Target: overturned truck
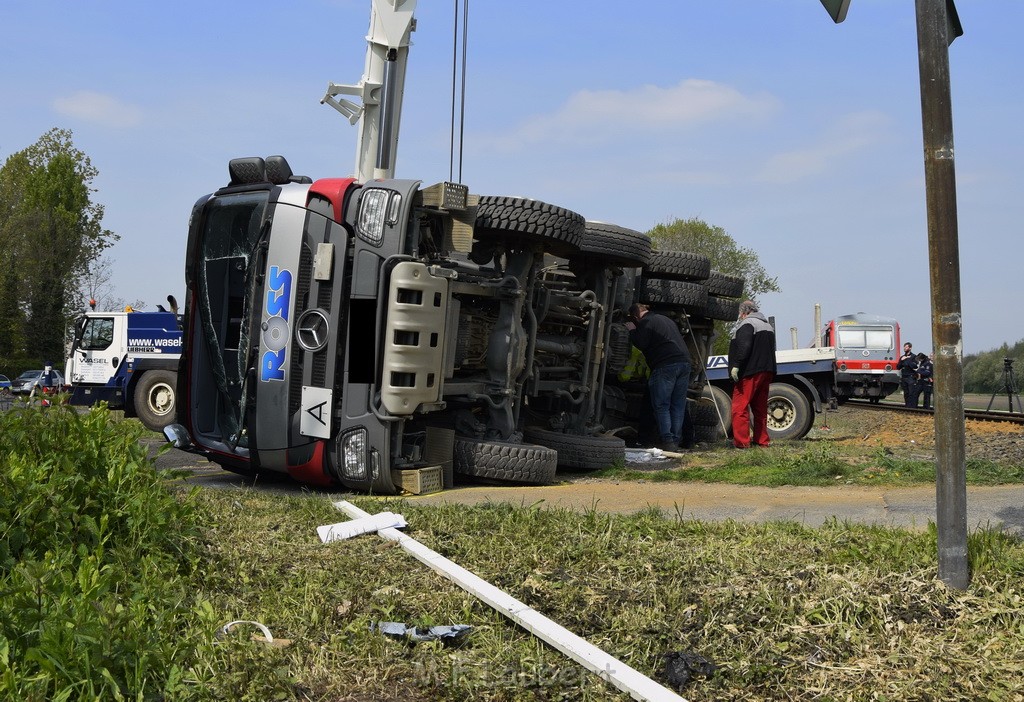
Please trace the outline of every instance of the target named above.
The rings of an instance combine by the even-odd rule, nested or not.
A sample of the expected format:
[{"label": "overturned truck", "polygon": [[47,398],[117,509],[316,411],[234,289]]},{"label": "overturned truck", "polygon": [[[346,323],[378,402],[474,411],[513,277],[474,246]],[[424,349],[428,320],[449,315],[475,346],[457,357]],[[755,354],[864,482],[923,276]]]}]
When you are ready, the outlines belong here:
[{"label": "overturned truck", "polygon": [[[552,482],[558,466],[584,470],[605,467],[624,457],[623,433],[637,417],[638,388],[617,379],[631,354],[625,312],[633,301],[646,302],[683,323],[693,359],[706,358],[713,319],[735,319],[742,282],[711,273],[706,256],[654,251],[646,234],[590,221],[572,211],[526,198],[472,196],[463,184],[443,183],[427,187],[413,180],[312,179],[294,175],[283,156],[231,160],[229,184],[195,203],[190,221],[186,265],[185,339],[178,379],[178,425],[169,430],[178,442],[230,470],[243,473],[278,472],[312,484],[338,484],[357,490],[394,494],[410,481],[451,483],[454,474],[527,483]],[[692,395],[696,403],[705,379],[696,372]]]}]

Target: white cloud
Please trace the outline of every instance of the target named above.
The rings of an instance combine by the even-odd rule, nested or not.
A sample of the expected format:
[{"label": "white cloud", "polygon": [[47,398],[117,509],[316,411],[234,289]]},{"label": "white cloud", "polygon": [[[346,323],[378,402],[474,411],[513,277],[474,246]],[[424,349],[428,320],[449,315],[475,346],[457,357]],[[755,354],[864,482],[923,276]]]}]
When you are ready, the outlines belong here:
[{"label": "white cloud", "polygon": [[627,90],[583,90],[572,95],[552,113],[534,115],[507,133],[484,135],[482,147],[511,152],[548,143],[591,147],[603,143],[616,142],[655,130],[659,132],[676,132],[706,123],[727,120],[757,118],[769,115],[777,109],[777,102],[771,95],[746,96],[734,88],[707,80],[688,79],[668,88],[646,85]]},{"label": "white cloud", "polygon": [[109,95],[88,91],[79,91],[66,97],[56,98],[52,104],[55,111],[62,115],[91,122],[102,126],[119,128],[136,126],[141,122],[143,114],[141,109],[133,105],[121,101]]},{"label": "white cloud", "polygon": [[882,136],[882,129],[890,122],[886,116],[878,112],[869,111],[849,115],[841,119],[819,136],[816,143],[806,147],[776,154],[770,158],[755,179],[761,182],[780,184],[792,183],[824,172],[838,160],[878,143]]}]

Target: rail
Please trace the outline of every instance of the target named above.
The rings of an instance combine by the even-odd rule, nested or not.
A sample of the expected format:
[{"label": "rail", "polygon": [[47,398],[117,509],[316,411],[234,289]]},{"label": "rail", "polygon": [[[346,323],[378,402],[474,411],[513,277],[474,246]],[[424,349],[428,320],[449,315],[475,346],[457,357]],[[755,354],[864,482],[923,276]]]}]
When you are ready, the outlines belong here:
[{"label": "rail", "polygon": [[[1011,423],[1024,425],[1024,413],[995,410],[985,410],[969,408],[965,408],[964,415],[966,419]],[[935,412],[931,409],[915,408],[889,402],[874,403],[867,400],[851,399],[847,400],[844,404],[857,407],[859,409],[879,410],[930,415]]]}]

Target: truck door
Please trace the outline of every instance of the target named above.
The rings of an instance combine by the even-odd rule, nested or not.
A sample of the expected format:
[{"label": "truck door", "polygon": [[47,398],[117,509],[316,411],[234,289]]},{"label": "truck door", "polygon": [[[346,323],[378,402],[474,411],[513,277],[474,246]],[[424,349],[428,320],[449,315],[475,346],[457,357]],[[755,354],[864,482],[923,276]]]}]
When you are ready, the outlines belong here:
[{"label": "truck door", "polygon": [[86,384],[105,385],[113,378],[124,359],[126,352],[123,341],[125,334],[125,315],[112,315],[110,316],[93,316],[86,318],[82,328],[80,338],[73,353],[74,373],[68,380],[71,384]]}]

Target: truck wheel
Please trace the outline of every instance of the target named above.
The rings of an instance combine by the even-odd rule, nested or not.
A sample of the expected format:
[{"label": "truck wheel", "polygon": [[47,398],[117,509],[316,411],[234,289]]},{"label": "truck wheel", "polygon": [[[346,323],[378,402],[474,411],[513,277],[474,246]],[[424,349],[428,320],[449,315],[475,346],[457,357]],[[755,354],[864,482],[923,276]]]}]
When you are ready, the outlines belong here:
[{"label": "truck wheel", "polygon": [[798,439],[804,436],[810,429],[813,419],[810,404],[805,395],[795,388],[787,384],[781,383],[772,383],[769,388],[768,411],[768,430],[772,440]]},{"label": "truck wheel", "polygon": [[709,294],[706,306],[706,316],[711,319],[730,322],[734,322],[738,319],[739,309],[739,301]]},{"label": "truck wheel", "polygon": [[455,472],[471,476],[489,479],[532,484],[547,484],[554,481],[557,467],[557,454],[555,450],[540,446],[497,441],[487,441],[463,438],[456,438],[454,447],[453,468]]},{"label": "truck wheel", "polygon": [[175,413],[175,397],[176,375],[173,371],[159,370],[152,370],[144,373],[136,385],[133,398],[135,414],[148,429],[159,432],[174,421]]},{"label": "truck wheel", "polygon": [[717,271],[712,271],[709,276],[706,282],[709,294],[710,295],[729,298],[737,298],[742,295],[745,279],[739,276],[728,275]]},{"label": "truck wheel", "polygon": [[584,217],[570,210],[531,199],[499,196],[480,196],[476,218],[475,235],[479,240],[488,242],[518,240],[542,243],[546,251],[559,256],[567,256],[577,253],[586,228]]},{"label": "truck wheel", "polygon": [[587,471],[604,469],[617,462],[622,463],[625,457],[625,441],[619,437],[599,435],[591,436],[574,435],[533,427],[524,430],[524,440],[556,450],[558,467]]},{"label": "truck wheel", "polygon": [[723,389],[713,385],[706,384],[702,392],[702,397],[713,400],[717,408],[715,413],[714,424],[716,431],[716,437],[722,439],[726,438],[731,428],[732,417],[731,416],[731,407],[732,403],[731,396]]},{"label": "truck wheel", "polygon": [[581,254],[597,257],[610,264],[627,267],[645,266],[651,257],[652,244],[649,237],[645,234],[629,229],[606,223],[587,221],[584,235],[580,244]]},{"label": "truck wheel", "polygon": [[702,254],[679,251],[654,251],[651,255],[649,263],[645,266],[645,273],[653,277],[684,281],[695,281],[700,282],[706,280],[710,273],[710,259]]},{"label": "truck wheel", "polygon": [[707,301],[707,289],[702,283],[688,282],[665,279],[659,279],[643,278],[638,292],[640,302],[669,307],[680,307],[689,313],[695,315],[703,315],[706,309]]}]

